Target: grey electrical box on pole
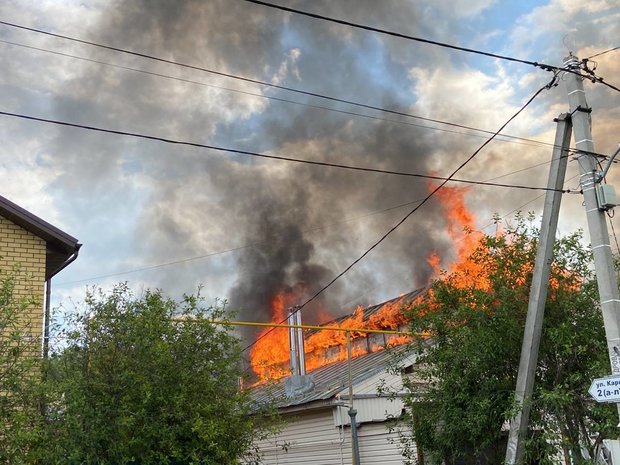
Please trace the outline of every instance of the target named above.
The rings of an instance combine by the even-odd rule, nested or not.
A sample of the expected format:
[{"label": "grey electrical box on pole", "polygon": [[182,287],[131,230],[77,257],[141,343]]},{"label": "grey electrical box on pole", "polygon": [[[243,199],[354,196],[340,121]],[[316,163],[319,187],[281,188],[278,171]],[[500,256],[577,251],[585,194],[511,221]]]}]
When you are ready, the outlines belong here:
[{"label": "grey electrical box on pole", "polygon": [[[591,129],[591,111],[586,101],[582,78],[575,74],[581,71],[580,67],[581,61],[576,57],[571,55],[565,59],[565,66],[572,72],[566,73],[564,78],[566,85],[573,125],[575,144],[578,151],[577,159],[579,164],[580,174],[580,184],[583,191],[586,214],[600,298],[600,303],[604,324],[612,375],[620,374],[620,299],[606,221],[605,214],[610,199],[603,199],[604,204],[600,205],[597,196],[597,184],[600,180],[594,152]],[[606,196],[607,192],[598,193]]]},{"label": "grey electrical box on pole", "polygon": [[571,134],[571,117],[567,114],[561,114],[556,120],[557,126],[553,153],[547,186],[549,189],[546,194],[539,239],[529,297],[528,307],[515,394],[515,401],[519,407],[515,417],[511,419],[505,462],[506,465],[514,465],[521,462],[527,433],[530,409],[543,324],[543,319],[555,236],[557,229],[560,205],[568,158]]}]

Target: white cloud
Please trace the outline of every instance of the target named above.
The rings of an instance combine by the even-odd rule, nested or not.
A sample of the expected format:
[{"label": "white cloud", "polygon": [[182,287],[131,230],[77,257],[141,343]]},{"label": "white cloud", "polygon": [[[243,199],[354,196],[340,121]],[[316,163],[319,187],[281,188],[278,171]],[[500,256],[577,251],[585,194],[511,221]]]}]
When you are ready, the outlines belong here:
[{"label": "white cloud", "polygon": [[297,80],[301,80],[299,70],[296,64],[301,55],[301,52],[299,48],[295,48],[290,50],[286,57],[281,63],[277,71],[271,79],[271,83],[277,85],[283,85],[284,81],[288,78],[289,74],[293,75]]}]

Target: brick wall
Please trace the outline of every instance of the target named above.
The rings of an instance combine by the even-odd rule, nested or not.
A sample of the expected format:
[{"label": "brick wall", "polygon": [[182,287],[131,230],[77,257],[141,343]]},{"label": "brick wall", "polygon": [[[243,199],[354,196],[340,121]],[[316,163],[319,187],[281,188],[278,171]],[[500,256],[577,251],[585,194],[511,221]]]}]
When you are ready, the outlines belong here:
[{"label": "brick wall", "polygon": [[46,259],[46,244],[44,240],[20,227],[9,220],[0,216],[0,273],[5,275],[12,272],[17,267],[14,296],[26,298],[34,300],[20,316],[20,322],[24,330],[24,336],[38,340],[42,337],[43,319],[43,307]]}]

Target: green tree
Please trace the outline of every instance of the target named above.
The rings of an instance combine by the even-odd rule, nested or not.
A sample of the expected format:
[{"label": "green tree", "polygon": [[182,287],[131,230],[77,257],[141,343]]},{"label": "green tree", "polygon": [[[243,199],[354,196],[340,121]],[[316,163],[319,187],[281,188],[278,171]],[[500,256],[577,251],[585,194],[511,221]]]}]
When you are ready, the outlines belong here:
[{"label": "green tree", "polygon": [[15,464],[29,463],[30,443],[37,436],[40,417],[39,413],[40,359],[41,341],[36,329],[31,327],[25,316],[31,312],[33,307],[39,306],[40,302],[34,297],[18,293],[15,288],[22,283],[24,275],[16,267],[7,272],[0,268],[0,464]]},{"label": "green tree", "polygon": [[[414,426],[415,442],[426,452],[425,463],[502,463],[505,452],[502,427],[514,411],[514,393],[538,231],[519,216],[516,226],[499,235],[483,237],[468,261],[449,274],[445,274],[431,285],[427,299],[410,310],[412,331],[426,333],[428,337],[417,341],[420,366],[419,375],[426,381],[424,389],[409,379],[410,392],[406,399],[407,418]],[[581,245],[582,235],[574,234],[556,242],[533,400],[526,456],[528,463],[548,464],[557,463],[558,453],[563,453],[567,464],[589,463],[582,456],[582,447],[592,454],[596,444],[614,428],[614,407],[594,403],[586,393],[592,378],[609,373],[609,362],[595,283],[591,271],[591,254]]]},{"label": "green tree", "polygon": [[226,318],[223,308],[202,308],[198,296],[188,296],[180,303],[166,298],[158,291],[146,291],[142,298],[134,298],[125,285],[120,285],[110,294],[88,294],[85,311],[68,323],[64,349],[50,360],[48,383],[54,401],[48,407],[45,429],[38,446],[39,462],[47,464],[212,464],[223,465],[236,463],[250,450],[252,440],[265,429],[265,415],[257,415],[257,407],[247,392],[238,389],[241,372],[239,341],[227,327],[212,325],[209,320]]}]

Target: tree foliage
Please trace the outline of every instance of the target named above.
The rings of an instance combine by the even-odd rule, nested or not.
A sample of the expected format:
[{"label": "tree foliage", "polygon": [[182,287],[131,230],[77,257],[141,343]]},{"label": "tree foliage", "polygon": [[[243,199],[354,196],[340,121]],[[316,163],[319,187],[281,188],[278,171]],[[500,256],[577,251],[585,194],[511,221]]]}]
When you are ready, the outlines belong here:
[{"label": "tree foliage", "polygon": [[[502,463],[505,452],[505,423],[514,413],[514,394],[538,232],[519,217],[517,225],[496,236],[484,236],[467,263],[433,283],[427,299],[411,310],[412,331],[426,333],[428,337],[418,341],[420,372],[426,383],[421,393],[417,383],[409,382],[410,392],[406,400],[408,418],[414,426],[415,441],[426,453],[425,463],[476,463],[481,460],[485,463]],[[549,287],[530,423],[531,434],[527,444],[527,462],[551,465],[561,452],[573,464],[588,463],[582,455],[582,447],[592,455],[595,444],[614,427],[614,407],[593,403],[587,392],[592,378],[610,373],[606,343],[595,283],[591,275],[591,252],[582,246],[580,233],[556,241]]]},{"label": "tree foliage", "polygon": [[262,431],[265,415],[255,415],[256,406],[247,393],[238,389],[241,372],[239,342],[226,327],[212,325],[208,320],[225,318],[222,308],[202,308],[198,296],[188,296],[180,303],[166,298],[158,291],[148,291],[140,298],[134,298],[126,287],[120,285],[111,294],[91,293],[86,300],[87,311],[71,318],[64,334],[64,349],[50,360],[48,380],[49,396],[45,427],[37,448],[40,463],[85,464],[234,464],[249,450],[253,438]]}]

